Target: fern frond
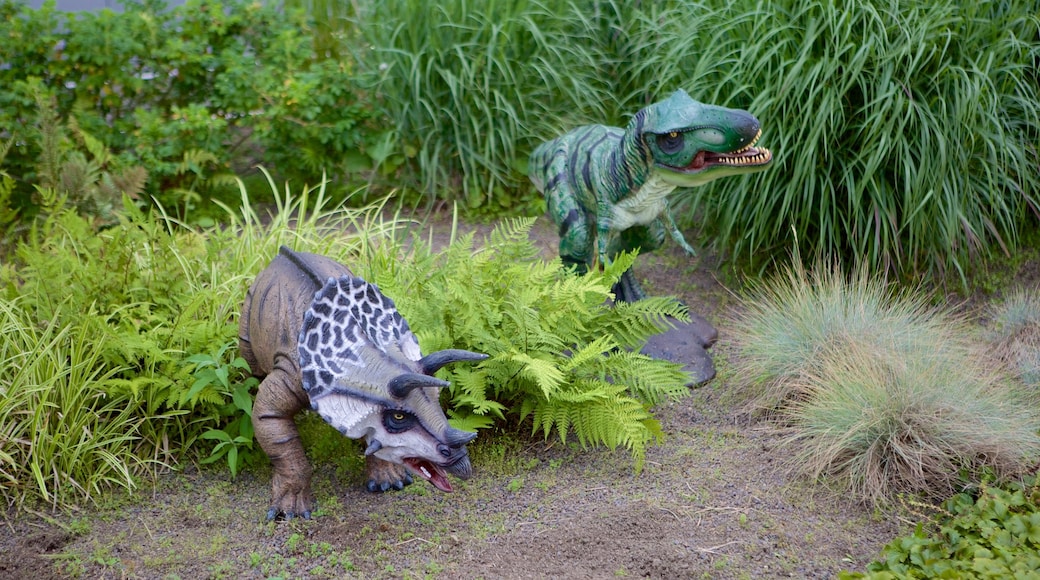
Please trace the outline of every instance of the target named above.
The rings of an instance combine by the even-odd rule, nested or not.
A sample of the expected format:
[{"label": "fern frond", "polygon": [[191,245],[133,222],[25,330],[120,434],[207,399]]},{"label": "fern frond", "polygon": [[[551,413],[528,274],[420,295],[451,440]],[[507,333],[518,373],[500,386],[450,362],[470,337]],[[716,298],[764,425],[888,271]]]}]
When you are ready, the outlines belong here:
[{"label": "fern frond", "polygon": [[689,316],[687,308],[675,299],[668,297],[650,297],[632,303],[620,302],[615,304],[613,308],[600,311],[598,323],[604,332],[610,333],[624,348],[636,348],[642,345],[649,337],[669,329],[671,325],[668,319],[672,318],[682,322],[689,322]]},{"label": "fern frond", "polygon": [[133,166],[127,168],[120,173],[112,176],[112,180],[115,187],[119,194],[128,196],[133,199],[137,199],[144,191],[148,176],[148,171],[142,166]]},{"label": "fern frond", "polygon": [[105,167],[113,160],[114,156],[104,143],[87,132],[83,130],[78,121],[77,114],[81,111],[81,106],[77,105],[67,119],[67,125],[73,137],[77,143],[85,148],[91,156],[92,160],[100,167]]},{"label": "fern frond", "polygon": [[515,352],[508,356],[510,360],[521,365],[520,375],[524,378],[533,382],[541,391],[543,397],[550,400],[557,394],[565,378],[564,374],[556,365],[555,361],[537,358],[529,354],[521,352]]},{"label": "fern frond", "polygon": [[189,149],[183,153],[182,159],[176,164],[175,168],[177,174],[185,174],[192,173],[201,176],[205,176],[204,167],[212,163],[219,163],[219,159],[211,152],[200,149]]},{"label": "fern frond", "polygon": [[602,363],[607,360],[607,355],[618,348],[618,344],[611,335],[603,335],[596,338],[576,351],[564,360],[561,367],[564,372],[571,373],[584,367],[593,367],[602,368]]},{"label": "fern frond", "polygon": [[618,384],[626,385],[630,395],[649,405],[655,405],[667,399],[674,400],[687,396],[689,392],[687,385],[690,378],[683,370],[681,365],[645,356],[636,352],[624,351],[617,351],[602,360],[602,370]]}]

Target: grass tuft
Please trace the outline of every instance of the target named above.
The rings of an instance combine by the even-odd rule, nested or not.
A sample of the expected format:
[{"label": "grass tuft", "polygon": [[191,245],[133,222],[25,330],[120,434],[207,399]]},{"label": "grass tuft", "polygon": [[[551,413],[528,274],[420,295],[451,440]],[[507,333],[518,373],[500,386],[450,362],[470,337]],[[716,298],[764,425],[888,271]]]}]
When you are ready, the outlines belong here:
[{"label": "grass tuft", "polygon": [[884,346],[860,342],[820,353],[816,371],[802,377],[802,389],[809,394],[805,402],[788,411],[793,433],[786,441],[798,451],[792,462],[800,472],[818,480],[823,479],[867,502],[882,503],[904,493],[924,496],[931,500],[941,500],[991,475],[1001,479],[1022,474],[1040,453],[1040,416],[977,362],[965,357],[957,364],[947,356],[949,345],[936,344],[944,356],[908,356]]},{"label": "grass tuft", "polygon": [[819,370],[820,353],[857,344],[873,345],[908,354],[933,352],[937,341],[952,340],[952,336],[968,332],[963,322],[948,316],[939,316],[922,295],[909,292],[893,293],[883,280],[862,271],[847,277],[834,268],[819,268],[810,273],[796,263],[780,275],[756,284],[732,321],[732,335],[741,357],[736,379],[739,389],[756,410],[778,409],[805,400],[803,376]]},{"label": "grass tuft", "polygon": [[1007,366],[1010,372],[1016,376],[1035,394],[1040,394],[1040,290],[1019,288],[1010,292],[1004,300],[989,307],[989,313],[993,322],[990,332],[990,340],[993,344],[993,352],[997,359]]},{"label": "grass tuft", "polygon": [[891,292],[883,282],[862,272],[848,277],[832,268],[821,268],[810,274],[796,265],[780,276],[757,287],[731,325],[738,353],[736,385],[753,410],[767,415],[790,431],[785,443],[795,450],[793,468],[817,480],[825,480],[867,502],[882,503],[904,492],[937,499],[990,475],[1007,478],[1021,473],[1040,456],[1040,416],[990,363],[963,320],[942,309],[930,307],[921,294]]}]

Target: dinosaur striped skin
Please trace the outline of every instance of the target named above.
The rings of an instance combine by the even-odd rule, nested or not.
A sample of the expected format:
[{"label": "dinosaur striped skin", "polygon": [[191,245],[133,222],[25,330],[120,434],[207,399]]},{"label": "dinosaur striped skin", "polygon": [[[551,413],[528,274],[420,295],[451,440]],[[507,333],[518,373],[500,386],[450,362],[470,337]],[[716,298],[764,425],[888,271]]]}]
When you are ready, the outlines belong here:
[{"label": "dinosaur striped skin", "polygon": [[[668,207],[670,194],[678,187],[700,186],[717,178],[763,170],[773,162],[770,150],[754,146],[761,132],[758,120],[745,111],[698,103],[680,89],[664,100],[637,111],[625,129],[599,125],[582,126],[537,147],[530,157],[530,179],[546,198],[550,215],[559,228],[561,258],[581,271],[612,260],[618,253],[628,251],[652,252],[663,244],[666,232],[691,256],[695,253],[676,226]],[[630,272],[626,272],[615,291],[619,300],[632,301],[646,297]]]}]

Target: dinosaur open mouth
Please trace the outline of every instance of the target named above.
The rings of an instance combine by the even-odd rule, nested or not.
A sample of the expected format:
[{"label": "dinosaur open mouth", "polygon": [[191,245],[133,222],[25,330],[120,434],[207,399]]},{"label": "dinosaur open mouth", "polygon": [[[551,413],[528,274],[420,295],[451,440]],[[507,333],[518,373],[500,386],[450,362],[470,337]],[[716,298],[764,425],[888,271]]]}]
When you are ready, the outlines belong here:
[{"label": "dinosaur open mouth", "polygon": [[453,489],[448,479],[445,471],[439,466],[429,461],[419,458],[406,458],[402,460],[410,470],[417,475],[430,482],[433,486],[442,491],[452,493]]},{"label": "dinosaur open mouth", "polygon": [[699,151],[689,164],[682,169],[689,171],[699,171],[710,167],[719,166],[750,167],[767,164],[773,159],[770,149],[754,147],[761,134],[760,130],[753,139],[745,146],[737,150],[726,153],[720,153],[708,151]]}]

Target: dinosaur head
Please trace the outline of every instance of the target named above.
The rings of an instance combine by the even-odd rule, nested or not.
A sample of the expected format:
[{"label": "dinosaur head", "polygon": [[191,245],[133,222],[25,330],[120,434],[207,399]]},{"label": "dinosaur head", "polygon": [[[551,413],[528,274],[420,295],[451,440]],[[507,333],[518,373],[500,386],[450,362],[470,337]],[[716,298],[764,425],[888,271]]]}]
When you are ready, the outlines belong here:
[{"label": "dinosaur head", "polygon": [[439,401],[440,390],[449,383],[432,376],[440,367],[453,362],[484,360],[487,355],[459,350],[444,350],[422,357],[416,338],[389,298],[383,296],[375,286],[353,276],[329,279],[315,297],[304,318],[298,346],[303,386],[315,411],[345,436],[366,440],[365,454],[407,466],[410,471],[444,491],[452,491],[447,473],[466,480],[473,472],[465,445],[477,435],[450,427]]},{"label": "dinosaur head", "polygon": [[763,170],[772,163],[772,153],[767,149],[754,146],[761,133],[759,121],[748,112],[700,103],[694,100],[683,90],[678,90],[667,99],[643,109],[641,134],[652,155],[656,173],[668,183],[681,187],[699,186],[718,178]]}]

